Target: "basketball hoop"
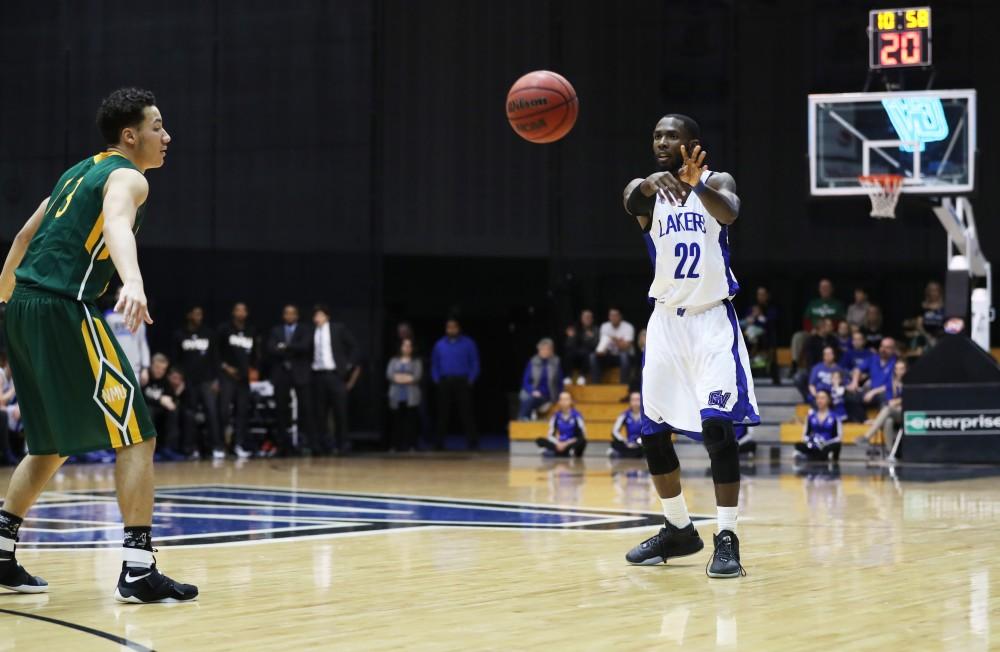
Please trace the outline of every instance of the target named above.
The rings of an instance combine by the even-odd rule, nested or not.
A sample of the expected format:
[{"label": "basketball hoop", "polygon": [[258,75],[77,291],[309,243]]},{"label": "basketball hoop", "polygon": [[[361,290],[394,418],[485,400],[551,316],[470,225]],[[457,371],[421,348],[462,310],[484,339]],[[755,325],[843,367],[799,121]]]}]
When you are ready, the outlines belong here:
[{"label": "basketball hoop", "polygon": [[878,174],[876,175],[863,175],[858,177],[859,182],[866,190],[872,202],[871,216],[877,218],[895,218],[895,211],[903,186],[904,176],[893,174]]}]

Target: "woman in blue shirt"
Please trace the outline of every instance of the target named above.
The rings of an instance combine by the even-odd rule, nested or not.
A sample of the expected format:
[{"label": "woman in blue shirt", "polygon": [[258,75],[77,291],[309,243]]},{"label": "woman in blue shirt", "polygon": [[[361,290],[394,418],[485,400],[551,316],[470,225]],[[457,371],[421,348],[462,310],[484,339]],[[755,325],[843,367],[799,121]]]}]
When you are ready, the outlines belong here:
[{"label": "woman in blue shirt", "polygon": [[558,410],[550,420],[547,438],[536,438],[536,445],[557,456],[567,457],[572,453],[577,457],[581,457],[587,445],[584,421],[582,416],[573,406],[573,400],[570,392],[563,392],[559,395]]},{"label": "woman in blue shirt", "polygon": [[841,449],[842,433],[841,420],[837,418],[831,409],[831,400],[829,392],[821,388],[816,395],[816,408],[810,410],[804,426],[803,435],[803,441],[795,444],[796,456],[812,461],[838,460]]},{"label": "woman in blue shirt", "polygon": [[611,446],[608,450],[608,455],[612,457],[642,458],[644,454],[641,445],[641,435],[642,417],[641,396],[639,392],[632,392],[629,397],[629,408],[618,416],[612,428]]}]

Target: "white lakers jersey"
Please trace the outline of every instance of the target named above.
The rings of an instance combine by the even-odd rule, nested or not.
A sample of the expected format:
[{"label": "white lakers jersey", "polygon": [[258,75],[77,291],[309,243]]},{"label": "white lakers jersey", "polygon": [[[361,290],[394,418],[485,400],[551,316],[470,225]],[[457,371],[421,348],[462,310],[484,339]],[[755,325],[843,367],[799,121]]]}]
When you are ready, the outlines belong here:
[{"label": "white lakers jersey", "polygon": [[[661,194],[657,196],[649,232],[645,236],[654,267],[654,279],[649,290],[650,298],[669,307],[692,308],[706,305],[734,296],[740,288],[731,270],[727,226],[721,224],[708,213],[697,194],[691,191],[683,205],[672,206]],[[713,173],[707,171],[701,176],[705,183]]]}]

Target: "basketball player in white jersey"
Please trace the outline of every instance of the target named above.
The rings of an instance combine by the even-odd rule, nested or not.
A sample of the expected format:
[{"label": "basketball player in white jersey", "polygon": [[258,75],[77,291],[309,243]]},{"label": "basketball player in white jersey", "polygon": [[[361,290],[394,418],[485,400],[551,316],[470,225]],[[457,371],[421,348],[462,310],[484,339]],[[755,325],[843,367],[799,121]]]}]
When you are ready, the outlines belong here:
[{"label": "basketball player in white jersey", "polygon": [[625,190],[625,209],[636,218],[643,230],[654,268],[654,279],[648,294],[654,309],[649,321],[643,372],[643,420],[642,443],[647,463],[667,517],[665,528],[627,553],[626,560],[634,564],[655,564],[697,552],[705,546],[690,520],[681,490],[679,462],[670,435],[678,432],[704,442],[710,458],[718,513],[718,532],[713,536],[714,551],[705,572],[711,577],[736,577],[743,574],[736,528],[740,479],[738,447],[733,423],[758,424],[759,419],[747,352],[731,299],[740,289],[730,269],[728,228],[738,217],[740,202],[733,177],[726,172],[711,172],[704,164],[706,153],[700,146],[700,130],[696,122],[685,115],[669,114],[658,121],[653,134],[653,150],[660,172],[632,181]]}]

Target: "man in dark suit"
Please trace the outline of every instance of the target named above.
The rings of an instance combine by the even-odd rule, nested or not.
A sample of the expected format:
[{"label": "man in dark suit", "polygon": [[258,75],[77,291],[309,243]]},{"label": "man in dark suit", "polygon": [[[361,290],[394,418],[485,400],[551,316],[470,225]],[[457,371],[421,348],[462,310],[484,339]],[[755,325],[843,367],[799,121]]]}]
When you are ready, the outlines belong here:
[{"label": "man in dark suit", "polygon": [[297,405],[298,447],[310,448],[316,445],[310,440],[313,435],[312,418],[314,410],[311,387],[311,367],[313,359],[313,345],[312,328],[299,322],[299,311],[297,306],[289,304],[283,308],[282,323],[272,328],[267,341],[266,349],[271,367],[270,376],[275,392],[277,429],[276,442],[282,455],[296,452],[289,435],[291,423],[291,389],[295,390]]},{"label": "man in dark suit", "polygon": [[[330,322],[330,309],[323,305],[317,305],[313,312],[313,341],[312,382],[313,395],[316,407],[316,418],[315,431],[317,435],[315,447],[321,453],[343,454],[350,451],[350,443],[348,437],[348,394],[356,383],[361,372],[358,347],[356,340],[344,324]],[[332,409],[334,420],[334,432],[330,433],[329,418]]]}]

